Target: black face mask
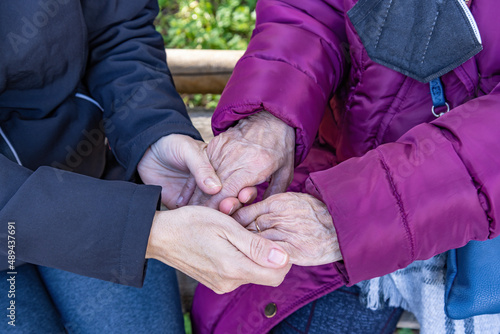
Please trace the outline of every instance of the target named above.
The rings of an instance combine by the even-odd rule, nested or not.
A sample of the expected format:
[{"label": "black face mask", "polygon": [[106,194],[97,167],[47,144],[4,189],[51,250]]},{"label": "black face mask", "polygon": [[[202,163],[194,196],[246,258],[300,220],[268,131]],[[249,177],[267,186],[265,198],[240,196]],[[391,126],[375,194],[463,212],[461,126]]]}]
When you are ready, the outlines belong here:
[{"label": "black face mask", "polygon": [[468,8],[463,0],[360,0],[348,13],[349,17],[367,51],[370,58],[374,61],[422,82],[428,82],[456,68],[482,50],[481,40],[477,26]]}]

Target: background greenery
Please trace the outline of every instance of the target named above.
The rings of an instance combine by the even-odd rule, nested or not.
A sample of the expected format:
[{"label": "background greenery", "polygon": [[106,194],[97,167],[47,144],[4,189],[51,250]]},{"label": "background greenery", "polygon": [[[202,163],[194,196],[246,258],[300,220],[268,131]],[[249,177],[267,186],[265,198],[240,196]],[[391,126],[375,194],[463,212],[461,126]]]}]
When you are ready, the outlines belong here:
[{"label": "background greenery", "polygon": [[159,0],[160,8],[160,13],[157,19],[157,29],[164,37],[165,46],[169,48],[210,49],[223,49],[242,50],[246,48],[255,23],[255,10],[256,0],[200,0],[196,1],[184,0]]},{"label": "background greenery", "polygon": [[[255,24],[255,8],[257,0],[200,0],[196,1],[188,0],[159,0],[160,12],[156,21],[157,30],[162,34],[166,48],[243,50],[246,48]],[[220,99],[220,95],[210,94],[196,94],[192,95],[182,95],[187,107],[203,107],[209,109],[214,109]]]}]

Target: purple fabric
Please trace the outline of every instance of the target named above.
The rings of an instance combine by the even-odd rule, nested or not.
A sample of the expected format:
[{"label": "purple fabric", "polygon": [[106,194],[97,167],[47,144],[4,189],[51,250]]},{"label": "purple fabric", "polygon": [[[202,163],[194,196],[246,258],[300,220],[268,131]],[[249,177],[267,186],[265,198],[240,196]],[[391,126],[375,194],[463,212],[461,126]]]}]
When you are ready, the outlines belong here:
[{"label": "purple fabric", "polygon": [[[500,80],[500,43],[496,29],[500,8],[493,0],[473,1],[471,7],[482,37],[484,50],[467,62],[442,77],[447,100],[452,110],[437,120],[431,113],[432,103],[428,86],[371,61],[345,14],[356,1],[342,0],[305,1],[301,0],[259,0],[257,10],[257,28],[246,54],[238,64],[213,117],[213,132],[220,133],[242,118],[265,109],[296,129],[297,168],[292,190],[308,192],[326,203],[333,218],[344,261],[326,266],[306,268],[294,267],[280,287],[245,286],[230,294],[219,296],[202,287],[198,289],[193,308],[194,322],[198,333],[264,333],[295,310],[343,284],[351,285],[363,280],[387,274],[420,259],[426,259],[449,249],[460,247],[470,240],[483,240],[499,235],[496,221],[500,208],[500,89],[497,85]],[[277,302],[277,315],[267,320],[262,309],[270,302]]]},{"label": "purple fabric", "polygon": [[345,49],[347,45],[344,29],[344,10],[333,8],[330,3],[321,1],[310,1],[305,8],[303,0],[291,0],[289,1],[259,1],[257,7],[258,16],[255,30],[249,48],[238,64],[222,95],[218,110],[214,115],[212,124],[215,135],[233,125],[239,120],[263,109],[268,111],[296,129],[297,143],[295,160],[297,164],[304,160],[315,138],[326,104],[332,93],[339,84],[343,75]]}]

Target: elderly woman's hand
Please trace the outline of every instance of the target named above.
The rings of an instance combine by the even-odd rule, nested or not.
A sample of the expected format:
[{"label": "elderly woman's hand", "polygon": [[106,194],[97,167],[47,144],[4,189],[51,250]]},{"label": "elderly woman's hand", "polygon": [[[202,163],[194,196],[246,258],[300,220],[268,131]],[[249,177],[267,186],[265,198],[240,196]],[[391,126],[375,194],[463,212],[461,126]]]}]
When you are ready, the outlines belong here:
[{"label": "elderly woman's hand", "polygon": [[290,263],[303,266],[311,266],[324,264],[342,260],[342,256],[340,252],[335,229],[330,215],[325,204],[308,194],[294,193],[284,193],[272,196],[265,200],[239,210],[232,216],[241,224],[248,229],[258,233],[265,238],[275,241],[283,247],[290,256]]},{"label": "elderly woman's hand", "polygon": [[191,180],[191,189],[186,188],[180,196],[185,200],[178,203],[179,206],[186,205],[191,198],[189,204],[202,205],[218,209],[225,213],[230,214],[241,207],[241,203],[249,203],[256,197],[254,186],[269,180],[270,184],[266,191],[264,198],[273,194],[284,192],[293,178],[295,135],[294,129],[265,110],[257,114],[241,120],[238,124],[217,136],[208,144],[207,151],[208,156],[222,183],[222,190],[213,196],[208,195],[199,189],[195,191],[196,183]]}]

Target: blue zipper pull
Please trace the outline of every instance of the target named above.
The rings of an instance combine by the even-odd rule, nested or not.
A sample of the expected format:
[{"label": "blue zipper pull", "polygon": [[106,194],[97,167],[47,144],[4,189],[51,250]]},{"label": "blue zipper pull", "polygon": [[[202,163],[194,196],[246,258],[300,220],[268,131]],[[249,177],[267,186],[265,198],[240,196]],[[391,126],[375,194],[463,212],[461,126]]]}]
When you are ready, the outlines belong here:
[{"label": "blue zipper pull", "polygon": [[[444,94],[444,91],[441,79],[437,78],[429,82],[431,95],[433,104],[432,109],[432,114],[437,118],[443,115],[449,111],[450,109],[449,105],[446,101]],[[448,109],[438,114],[435,111],[435,109],[440,107],[445,107]]]}]

